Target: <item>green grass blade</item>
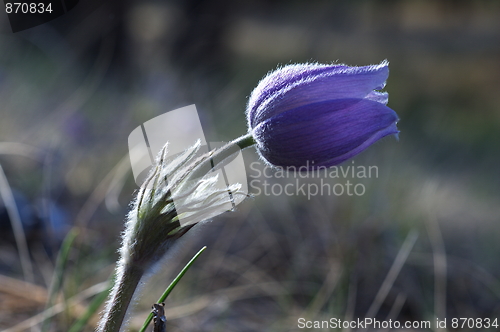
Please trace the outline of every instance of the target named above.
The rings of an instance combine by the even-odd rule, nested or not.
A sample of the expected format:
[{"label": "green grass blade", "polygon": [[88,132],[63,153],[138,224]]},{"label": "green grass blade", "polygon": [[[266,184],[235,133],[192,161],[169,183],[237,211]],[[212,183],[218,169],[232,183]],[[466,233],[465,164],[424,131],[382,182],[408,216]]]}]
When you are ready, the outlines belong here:
[{"label": "green grass blade", "polygon": [[[159,299],[158,299],[157,303],[161,303],[164,302],[167,297],[187,271],[195,261],[206,248],[206,246],[205,246],[199,250],[197,254],[193,256],[193,257],[186,265],[171,283],[166,289]],[[145,322],[139,332],[145,332],[153,317],[153,313],[150,313],[147,318]]]},{"label": "green grass blade", "polygon": [[[50,289],[48,298],[46,308],[52,307],[54,301],[62,286],[63,282],[63,276],[66,265],[72,245],[78,234],[78,230],[74,227],[66,236],[63,242],[59,251],[58,256],[56,260],[56,265],[54,271],[54,275]],[[48,329],[49,325],[47,320],[43,320],[42,332],[44,332]]]}]

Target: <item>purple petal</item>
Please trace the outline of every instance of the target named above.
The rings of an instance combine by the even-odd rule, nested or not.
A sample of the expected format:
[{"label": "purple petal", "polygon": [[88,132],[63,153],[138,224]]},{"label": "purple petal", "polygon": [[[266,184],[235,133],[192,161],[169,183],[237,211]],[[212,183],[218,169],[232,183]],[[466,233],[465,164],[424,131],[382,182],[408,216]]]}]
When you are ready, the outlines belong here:
[{"label": "purple petal", "polygon": [[[260,83],[253,93],[248,105],[248,118],[250,128],[278,114],[307,104],[337,99],[356,98],[363,98],[371,93],[375,89],[383,89],[388,76],[388,65],[385,61],[378,65],[359,67],[337,66],[330,66],[320,69],[307,69],[300,75],[296,75],[287,82],[287,75],[275,74],[273,73],[262,87]],[[273,89],[271,80],[274,77],[278,77],[279,87]],[[255,95],[260,97],[253,97]]]},{"label": "purple petal", "polygon": [[257,126],[252,132],[257,143],[257,147],[264,159],[276,166],[294,166],[298,167],[308,165],[312,168],[320,166],[329,167],[340,163],[360,153],[376,141],[385,136],[399,133],[396,127],[397,115],[393,110],[378,102],[364,99],[341,99],[306,105],[275,116]]},{"label": "purple petal", "polygon": [[270,73],[261,80],[250,96],[248,104],[250,109],[256,109],[266,99],[278,91],[297,82],[312,76],[316,76],[339,68],[346,68],[346,66],[340,65],[305,64],[296,64],[294,65],[289,65],[278,69]]}]

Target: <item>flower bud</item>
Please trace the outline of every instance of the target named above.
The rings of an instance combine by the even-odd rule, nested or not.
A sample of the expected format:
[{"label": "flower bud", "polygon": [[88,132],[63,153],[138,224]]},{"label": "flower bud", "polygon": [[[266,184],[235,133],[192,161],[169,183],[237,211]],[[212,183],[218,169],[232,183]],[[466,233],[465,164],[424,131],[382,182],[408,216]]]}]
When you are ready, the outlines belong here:
[{"label": "flower bud", "polygon": [[388,63],[384,61],[378,65],[355,67],[342,65],[299,64],[282,67],[263,78],[251,94],[247,107],[247,119],[249,130],[256,142],[256,147],[262,158],[272,165],[284,167],[289,166],[305,166],[311,169],[336,165],[358,154],[375,142],[385,136],[399,134],[396,125],[398,119],[397,114],[386,105],[388,101],[388,93],[377,91],[383,89],[388,76]]}]

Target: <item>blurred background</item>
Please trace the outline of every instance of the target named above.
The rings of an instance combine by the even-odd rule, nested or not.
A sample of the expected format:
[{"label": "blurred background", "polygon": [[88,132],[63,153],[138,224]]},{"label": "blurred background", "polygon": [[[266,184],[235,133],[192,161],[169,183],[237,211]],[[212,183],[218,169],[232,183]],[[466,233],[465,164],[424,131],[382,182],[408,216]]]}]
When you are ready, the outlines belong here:
[{"label": "blurred background", "polygon": [[[385,59],[390,61],[389,106],[399,114],[400,139],[385,138],[354,159],[356,165],[378,166],[378,178],[358,180],[367,188],[364,196],[256,196],[240,204],[235,212],[224,214],[190,232],[174,258],[145,283],[129,326],[136,331],[165,287],[199,248],[209,246],[168,299],[166,306],[169,331],[296,331],[298,318],[314,320],[369,318],[417,321],[449,318],[500,318],[500,203],[500,2],[492,0],[263,1],[197,0],[181,1],[81,0],[75,8],[55,21],[13,34],[5,13],[0,16],[0,329],[10,331],[36,330],[47,313],[46,331],[67,331],[106,287],[106,281],[112,274],[128,205],[137,188],[130,170],[126,138],[135,127],[159,114],[195,103],[208,141],[226,141],[246,133],[245,106],[251,90],[266,73],[284,64],[312,61],[356,65],[376,64]],[[243,151],[249,176],[253,172],[247,165],[259,159],[253,149]],[[92,331],[97,320],[97,313],[79,330]],[[271,183],[285,180],[270,178]]]}]

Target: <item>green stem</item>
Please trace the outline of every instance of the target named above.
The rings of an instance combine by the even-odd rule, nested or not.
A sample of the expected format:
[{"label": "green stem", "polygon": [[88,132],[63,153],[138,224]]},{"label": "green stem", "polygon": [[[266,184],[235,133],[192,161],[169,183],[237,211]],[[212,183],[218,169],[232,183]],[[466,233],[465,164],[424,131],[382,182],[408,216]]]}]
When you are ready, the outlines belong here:
[{"label": "green stem", "polygon": [[184,181],[186,184],[188,180],[199,178],[206,174],[206,170],[212,168],[212,165],[217,165],[233,155],[235,155],[242,150],[255,144],[256,143],[251,134],[246,134],[234,140],[219,148],[213,150],[204,155],[204,160],[196,165],[192,170],[190,174]]},{"label": "green stem", "polygon": [[107,305],[98,330],[100,332],[119,332],[126,313],[136,289],[144,273],[142,269],[132,266],[126,266],[121,273],[119,272],[111,293],[109,301]]},{"label": "green stem", "polygon": [[255,145],[256,142],[253,137],[252,134],[248,133],[248,134],[242,136],[232,141],[231,143],[238,145],[240,148],[242,150],[253,145]]}]

